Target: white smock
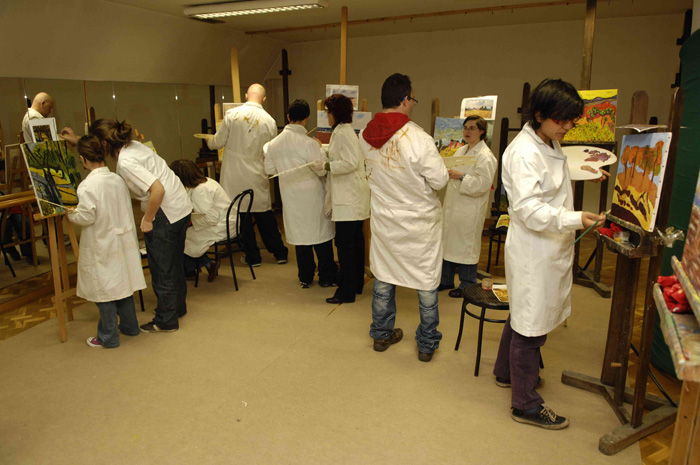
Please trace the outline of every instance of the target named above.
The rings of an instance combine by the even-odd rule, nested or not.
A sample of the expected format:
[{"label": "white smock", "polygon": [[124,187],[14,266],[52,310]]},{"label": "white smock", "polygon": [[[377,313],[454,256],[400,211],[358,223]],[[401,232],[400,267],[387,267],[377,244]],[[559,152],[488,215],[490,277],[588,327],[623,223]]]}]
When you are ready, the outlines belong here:
[{"label": "white smock", "polygon": [[45,117],[39,112],[29,107],[28,110],[25,114],[22,121],[22,128],[24,140],[25,143],[29,143],[33,142],[32,132],[31,128],[29,124],[29,120],[34,119],[41,119]]},{"label": "white smock", "polygon": [[[225,147],[223,155],[220,180],[225,191],[233,198],[244,190],[251,189],[255,192],[251,212],[263,212],[271,210],[271,202],[269,189],[270,183],[263,166],[263,146],[277,135],[277,128],[275,120],[263,109],[262,105],[252,102],[246,102],[245,104],[228,111],[214,137],[206,142],[211,149],[218,149]],[[247,209],[247,202],[240,208]]]},{"label": "white smock", "polygon": [[[324,182],[325,170],[316,171],[310,166],[278,176],[283,206],[283,217],[286,242],[293,245],[314,245],[326,242],[334,238],[334,227],[330,218],[324,214],[324,205],[325,193]],[[324,153],[315,140],[307,136],[305,126],[290,123],[267,147],[264,164],[266,173],[270,175],[280,173],[325,157]]]},{"label": "white smock", "polygon": [[552,139],[552,148],[538,137],[528,122],[504,152],[502,180],[508,197],[510,222],[505,245],[505,267],[510,306],[511,325],[514,331],[526,337],[542,336],[552,331],[570,315],[575,231],[582,228],[582,213],[573,211],[573,196],[567,160],[558,142]]},{"label": "white smock", "polygon": [[77,192],[79,203],[75,211],[68,211],[68,217],[70,221],[82,227],[79,245],[78,275],[76,294],[80,297],[93,302],[109,302],[129,297],[136,291],[146,288],[129,190],[122,178],[104,166],[91,171],[78,187]]},{"label": "white smock", "polygon": [[453,179],[448,182],[444,199],[444,260],[460,264],[471,265],[478,264],[481,250],[481,240],[484,222],[488,211],[489,195],[497,168],[497,160],[485,142],[481,139],[470,151],[466,145],[458,149],[454,156],[466,156],[464,164],[451,168],[465,174],[463,181]]},{"label": "white smock", "polygon": [[433,139],[416,124],[410,121],[400,129],[379,149],[374,148],[360,136],[360,146],[365,157],[371,195],[370,206],[371,241],[370,246],[370,268],[375,277],[383,282],[415,289],[432,291],[438,287],[442,265],[442,210],[437,191],[445,186],[449,178],[447,169],[436,148]]},{"label": "white smock", "polygon": [[[201,257],[215,242],[227,239],[226,218],[231,199],[221,186],[213,179],[207,177],[206,181],[187,191],[193,207],[193,213],[191,218],[192,226],[187,228],[184,253],[193,258]],[[237,212],[234,207],[231,212],[230,219],[230,232],[232,238],[236,236],[236,226]]]},{"label": "white smock", "polygon": [[363,220],[369,217],[369,200],[370,194],[364,160],[360,147],[359,140],[351,124],[343,123],[337,125],[332,134],[328,149],[330,164],[330,174],[327,187],[331,191],[332,221],[356,221]]},{"label": "white smock", "polygon": [[185,189],[180,180],[168,166],[165,160],[148,147],[136,141],[132,141],[120,150],[117,162],[117,172],[125,181],[134,198],[141,202],[141,208],[145,213],[150,195],[149,189],[155,181],[159,180],[165,189],[165,193],[160,207],[170,223],[175,223],[191,213],[192,207]]}]

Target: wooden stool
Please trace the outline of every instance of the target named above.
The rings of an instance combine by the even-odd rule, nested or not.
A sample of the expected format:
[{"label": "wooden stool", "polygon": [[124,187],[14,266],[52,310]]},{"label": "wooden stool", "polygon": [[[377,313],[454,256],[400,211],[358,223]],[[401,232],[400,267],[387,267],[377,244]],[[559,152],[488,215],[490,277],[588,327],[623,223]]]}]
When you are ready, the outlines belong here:
[{"label": "wooden stool", "polygon": [[[505,323],[506,319],[497,319],[485,318],[486,309],[509,311],[509,303],[499,301],[491,290],[483,290],[480,284],[472,284],[463,289],[463,301],[459,332],[455,347],[458,351],[462,335],[465,315],[466,314],[475,319],[479,320],[479,330],[477,348],[476,362],[474,376],[478,376],[479,370],[481,352],[484,322],[499,323]],[[480,315],[473,314],[467,308],[468,303],[482,308]]]}]

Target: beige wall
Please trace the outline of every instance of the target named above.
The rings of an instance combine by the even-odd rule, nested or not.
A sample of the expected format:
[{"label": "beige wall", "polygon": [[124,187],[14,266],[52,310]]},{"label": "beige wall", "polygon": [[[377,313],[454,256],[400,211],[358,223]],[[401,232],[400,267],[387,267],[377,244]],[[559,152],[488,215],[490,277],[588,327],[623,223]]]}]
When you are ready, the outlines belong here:
[{"label": "beige wall", "polygon": [[285,43],[259,36],[254,38],[220,25],[207,24],[184,18],[99,0],[1,0],[0,8],[0,77],[36,77],[63,79],[200,84],[230,84],[230,47],[234,46],[238,48],[242,84],[262,79]]},{"label": "beige wall", "polygon": [[[429,131],[431,99],[440,98],[442,116],[457,116],[462,97],[494,94],[499,95],[497,117],[509,117],[512,127],[520,122],[516,109],[520,105],[523,82],[529,81],[533,88],[545,77],[560,77],[579,86],[580,80],[583,21],[532,24],[348,39],[348,83],[360,85],[360,98],[367,98],[370,112],[381,111],[380,90],[384,79],[393,72],[408,73],[413,83],[416,97],[420,102],[411,118]],[[679,63],[676,40],[682,33],[683,15],[597,19],[593,59],[592,88],[619,88],[618,119],[620,123],[628,123],[632,93],[637,90],[646,90],[649,95],[649,115],[657,115],[662,123],[667,120],[671,88]],[[289,50],[292,73],[290,80],[290,99],[303,98],[313,102],[324,97],[325,84],[339,82],[339,40],[293,44]],[[596,210],[598,201],[597,186],[587,182],[585,208]],[[499,121],[495,129],[493,150],[498,151]]]}]

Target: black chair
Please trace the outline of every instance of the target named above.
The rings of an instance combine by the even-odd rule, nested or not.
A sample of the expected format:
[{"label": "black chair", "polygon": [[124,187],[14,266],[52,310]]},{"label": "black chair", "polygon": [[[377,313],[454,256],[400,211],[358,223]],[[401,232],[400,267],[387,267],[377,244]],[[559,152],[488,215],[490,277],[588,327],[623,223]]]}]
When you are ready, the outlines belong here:
[{"label": "black chair", "polygon": [[[216,242],[213,245],[214,250],[207,253],[209,257],[217,261],[227,256],[229,257],[232,274],[236,291],[239,291],[233,260],[233,253],[244,251],[243,242],[245,228],[243,226],[243,221],[252,221],[250,211],[254,197],[254,193],[252,189],[248,189],[237,195],[232,201],[227,211],[227,239]],[[235,226],[235,232],[230,230],[232,210],[235,210],[236,217]],[[242,213],[241,206],[247,198],[249,199],[244,216]],[[198,287],[199,274],[200,270],[197,267],[195,277],[195,287]],[[252,265],[248,263],[249,268],[253,279],[256,279]]]}]

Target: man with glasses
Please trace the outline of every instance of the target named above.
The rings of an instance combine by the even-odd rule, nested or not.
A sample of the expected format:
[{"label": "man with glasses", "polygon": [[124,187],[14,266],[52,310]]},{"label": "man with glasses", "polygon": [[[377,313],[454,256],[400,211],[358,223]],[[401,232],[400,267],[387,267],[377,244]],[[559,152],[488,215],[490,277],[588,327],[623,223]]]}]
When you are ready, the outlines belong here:
[{"label": "man with glasses", "polygon": [[419,102],[415,99],[409,76],[396,73],[387,78],[383,85],[381,94],[383,111],[375,116],[360,136],[360,144],[365,158],[371,194],[371,208],[370,221],[372,236],[370,248],[370,266],[375,278],[370,335],[374,340],[374,350],[381,352],[403,339],[403,330],[394,327],[396,314],[395,289],[397,285],[418,290],[420,323],[416,331],[419,361],[429,362],[443,335],[437,329],[439,322],[437,288],[440,280],[442,259],[442,210],[437,193],[449,181],[448,172],[434,144],[433,138],[409,119],[413,108]]}]

